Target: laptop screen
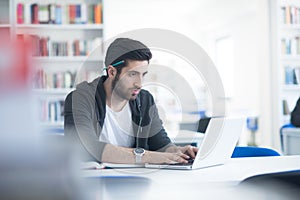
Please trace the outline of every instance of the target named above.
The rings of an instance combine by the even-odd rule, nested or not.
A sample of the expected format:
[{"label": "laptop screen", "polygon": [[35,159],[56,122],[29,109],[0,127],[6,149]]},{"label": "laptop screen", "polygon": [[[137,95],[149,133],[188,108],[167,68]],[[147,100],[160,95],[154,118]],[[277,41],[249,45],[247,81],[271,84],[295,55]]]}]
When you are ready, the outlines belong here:
[{"label": "laptop screen", "polygon": [[198,125],[197,132],[205,133],[208,125],[210,121],[211,117],[204,117],[206,118],[201,118],[199,121]]}]

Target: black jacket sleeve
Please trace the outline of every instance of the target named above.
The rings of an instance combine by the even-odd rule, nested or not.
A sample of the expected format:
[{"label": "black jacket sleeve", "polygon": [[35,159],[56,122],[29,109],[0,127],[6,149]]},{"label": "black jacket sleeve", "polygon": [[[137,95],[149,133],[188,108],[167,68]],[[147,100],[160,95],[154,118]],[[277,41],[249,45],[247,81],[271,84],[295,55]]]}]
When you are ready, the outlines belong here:
[{"label": "black jacket sleeve", "polygon": [[102,153],[106,143],[100,142],[97,135],[95,127],[97,127],[97,121],[93,115],[94,111],[94,107],[92,105],[86,97],[86,96],[76,92],[72,92],[66,97],[65,104],[65,111],[64,122],[65,134],[67,141],[71,142],[74,147],[76,147],[76,151],[80,153],[82,159],[88,161],[92,160],[100,162],[102,161]]},{"label": "black jacket sleeve", "polygon": [[143,144],[143,138],[147,139],[145,144],[140,146],[142,147],[152,151],[163,151],[172,144],[170,139],[167,134],[163,126],[162,120],[160,119],[157,107],[155,103],[152,95],[147,91],[142,91],[140,96],[141,100],[141,107],[143,118],[143,130],[141,134],[142,138],[139,138],[140,142],[140,144]]},{"label": "black jacket sleeve", "polygon": [[291,122],[294,126],[299,127],[300,127],[300,98],[299,98],[294,109],[291,114]]}]

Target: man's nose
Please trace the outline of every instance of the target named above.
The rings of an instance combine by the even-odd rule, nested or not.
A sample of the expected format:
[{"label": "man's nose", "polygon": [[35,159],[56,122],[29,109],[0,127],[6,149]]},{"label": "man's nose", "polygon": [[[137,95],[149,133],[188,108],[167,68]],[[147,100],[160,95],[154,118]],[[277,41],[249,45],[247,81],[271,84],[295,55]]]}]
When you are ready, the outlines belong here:
[{"label": "man's nose", "polygon": [[136,80],[135,81],[135,85],[134,83],[135,87],[141,88],[139,87],[142,87],[143,77],[144,76],[137,76]]}]

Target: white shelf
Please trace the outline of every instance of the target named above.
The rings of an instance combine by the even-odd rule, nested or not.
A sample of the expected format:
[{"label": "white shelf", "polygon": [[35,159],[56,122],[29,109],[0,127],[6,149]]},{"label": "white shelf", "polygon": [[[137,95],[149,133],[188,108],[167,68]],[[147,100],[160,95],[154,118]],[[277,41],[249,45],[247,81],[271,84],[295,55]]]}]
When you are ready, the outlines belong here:
[{"label": "white shelf", "polygon": [[284,92],[285,91],[300,92],[300,85],[284,85],[283,88]]},{"label": "white shelf", "polygon": [[35,61],[50,62],[101,62],[102,60],[101,58],[97,59],[93,58],[91,58],[88,56],[51,56],[47,57],[35,57],[31,58]]},{"label": "white shelf", "polygon": [[300,55],[282,55],[281,57],[283,61],[300,61]]},{"label": "white shelf", "polygon": [[289,31],[298,30],[300,30],[300,24],[281,24],[280,27],[281,29]]},{"label": "white shelf", "polygon": [[15,28],[20,29],[24,28],[37,29],[51,29],[68,30],[77,30],[75,29],[84,30],[99,30],[103,29],[103,25],[101,24],[19,24],[15,26],[17,27]]},{"label": "white shelf", "polygon": [[290,7],[292,5],[299,6],[299,0],[280,0],[278,4],[280,7],[289,5]]},{"label": "white shelf", "polygon": [[46,88],[41,88],[43,89],[33,89],[33,91],[35,94],[44,95],[65,95],[69,93],[75,89],[73,88],[54,88],[50,89]]},{"label": "white shelf", "polygon": [[0,28],[10,28],[12,26],[9,24],[0,24]]},{"label": "white shelf", "polygon": [[[281,126],[285,124],[290,122],[290,115],[284,115],[283,111],[286,111],[287,108],[289,111],[293,109],[295,100],[299,97],[300,91],[300,85],[294,85],[292,84],[288,85],[284,83],[286,78],[286,66],[293,68],[300,66],[300,55],[295,53],[294,44],[292,44],[290,49],[294,54],[282,54],[282,39],[286,39],[295,40],[296,37],[300,36],[300,24],[287,24],[283,23],[285,19],[282,7],[289,6],[293,6],[300,7],[300,0],[273,0],[269,2],[270,8],[270,23],[271,51],[272,65],[271,76],[272,86],[271,90],[272,98],[271,106],[272,112],[270,112],[271,129],[270,130],[274,135],[274,139],[272,142],[276,145],[280,146],[280,141],[277,136]],[[284,48],[287,48],[287,44],[285,44]]]},{"label": "white shelf", "polygon": [[[91,23],[82,24],[17,24],[17,3],[30,4],[35,3],[44,5],[57,2],[53,0],[49,1],[35,0],[23,1],[20,0],[14,1],[7,0],[7,10],[9,10],[9,20],[1,22],[3,23],[12,22],[11,24],[0,24],[1,31],[6,29],[10,30],[12,37],[15,38],[19,34],[25,34],[35,35],[41,37],[48,37],[49,40],[58,42],[79,40],[82,41],[92,41],[96,38],[95,42],[98,42],[98,38],[103,38],[104,32],[104,24],[89,24]],[[95,52],[89,49],[90,56],[59,56],[37,57],[32,57],[31,61],[32,63],[32,67],[41,70],[42,74],[71,71],[73,75],[81,67],[85,67],[89,70],[94,68],[96,66],[102,65],[103,60],[102,49],[96,47]],[[74,90],[74,88],[33,88],[31,93],[41,101],[43,108],[40,112],[44,112],[45,107],[47,110],[47,104],[50,105],[54,102],[56,106],[59,105],[60,101],[64,100],[67,94]],[[39,124],[43,128],[63,128],[63,122],[56,122],[40,121]],[[68,0],[66,4],[76,4],[85,3],[85,0]],[[103,0],[94,0],[86,3],[90,4],[103,3]],[[48,50],[51,55],[53,47],[48,45]],[[36,81],[41,80],[45,81],[44,78],[40,77],[42,79],[36,79]],[[44,85],[40,83],[31,83],[38,85]],[[47,113],[54,114],[49,112],[49,106]],[[66,2],[61,1],[63,5]],[[65,51],[62,48],[58,50]],[[54,116],[58,116],[56,112]],[[49,118],[53,119],[53,115]],[[39,75],[38,73],[33,75]],[[53,81],[57,81],[54,78]]]}]

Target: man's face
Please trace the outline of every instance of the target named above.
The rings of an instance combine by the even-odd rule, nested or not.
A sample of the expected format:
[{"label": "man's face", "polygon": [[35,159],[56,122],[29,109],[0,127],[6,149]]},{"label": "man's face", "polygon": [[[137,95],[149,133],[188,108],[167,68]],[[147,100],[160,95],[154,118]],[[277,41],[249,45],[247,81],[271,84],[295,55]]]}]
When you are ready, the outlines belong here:
[{"label": "man's face", "polygon": [[137,96],[141,89],[144,77],[147,74],[148,70],[148,61],[128,61],[128,62],[127,66],[122,68],[121,73],[117,76],[115,78],[112,85],[113,93],[117,98],[129,100],[134,100]]}]

